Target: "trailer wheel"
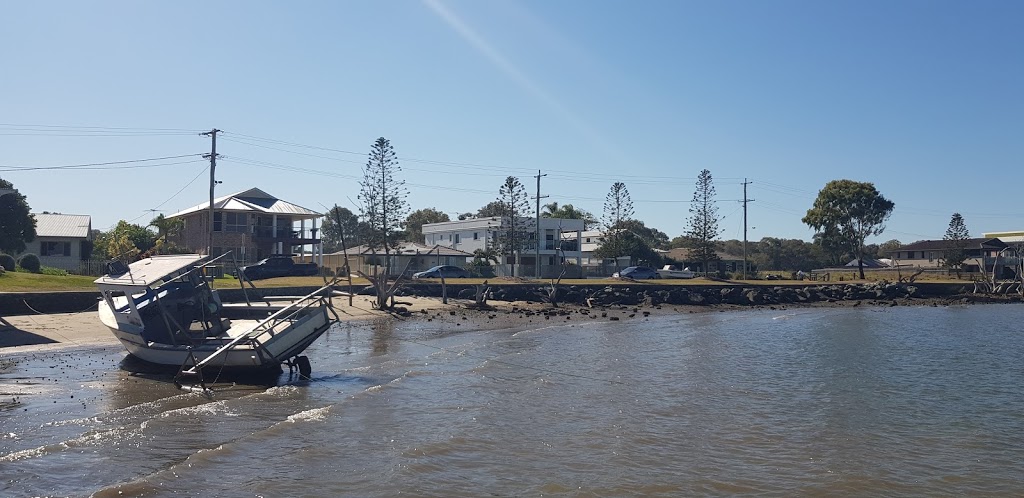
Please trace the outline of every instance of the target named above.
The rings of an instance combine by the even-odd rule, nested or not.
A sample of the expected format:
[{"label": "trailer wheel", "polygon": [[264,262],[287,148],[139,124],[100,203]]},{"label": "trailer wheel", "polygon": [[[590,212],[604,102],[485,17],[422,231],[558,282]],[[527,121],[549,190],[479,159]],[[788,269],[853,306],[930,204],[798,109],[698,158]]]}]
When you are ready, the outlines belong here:
[{"label": "trailer wheel", "polygon": [[301,378],[310,379],[311,373],[311,365],[309,360],[307,356],[299,356],[295,358],[295,362],[298,367],[300,376]]}]

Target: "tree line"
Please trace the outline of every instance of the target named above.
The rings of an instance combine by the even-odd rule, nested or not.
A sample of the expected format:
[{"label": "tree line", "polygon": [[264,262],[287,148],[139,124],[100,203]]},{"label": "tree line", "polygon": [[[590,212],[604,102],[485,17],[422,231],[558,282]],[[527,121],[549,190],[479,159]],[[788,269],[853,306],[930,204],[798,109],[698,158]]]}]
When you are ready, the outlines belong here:
[{"label": "tree line", "polygon": [[[752,265],[762,270],[793,271],[840,265],[856,257],[863,278],[863,260],[885,256],[900,243],[894,239],[879,245],[865,243],[867,238],[881,235],[896,204],[879,193],[872,183],[842,179],[827,182],[801,221],[816,231],[812,241],[768,237],[747,244],[746,252]],[[631,264],[659,265],[666,261],[659,251],[679,247],[689,248],[687,260],[699,262],[706,269],[723,254],[742,254],[742,241],[720,241],[721,230],[712,171],[705,169],[699,172],[682,235],[670,240],[668,235],[635,218],[632,200],[625,182],[612,183],[599,216],[569,204],[546,203],[539,216],[583,220],[585,229],[599,229],[603,241],[592,256],[603,259],[628,259]],[[372,143],[358,193],[359,204],[354,211],[335,204],[325,215],[320,232],[326,253],[368,244],[388,256],[401,241],[424,242],[422,228],[425,224],[452,221],[448,214],[431,207],[409,211],[408,194],[392,144],[382,136]],[[532,211],[526,189],[519,179],[510,175],[497,187],[497,197],[474,212],[457,213],[456,219],[491,217],[501,219],[500,228],[494,232],[487,251],[477,255],[480,261],[520,262],[524,251],[532,247],[536,213]],[[145,226],[122,221],[108,231],[95,231],[92,255],[94,259],[133,259],[151,254],[182,252],[172,241],[182,227],[182,221],[158,215]],[[12,253],[24,252],[25,244],[35,238],[33,219],[24,196],[16,192],[12,195],[0,195],[0,251]],[[947,254],[946,262],[958,268],[966,256],[961,242],[969,237],[961,215],[954,213],[946,237],[956,249]],[[0,179],[0,190],[13,190],[12,183]]]}]

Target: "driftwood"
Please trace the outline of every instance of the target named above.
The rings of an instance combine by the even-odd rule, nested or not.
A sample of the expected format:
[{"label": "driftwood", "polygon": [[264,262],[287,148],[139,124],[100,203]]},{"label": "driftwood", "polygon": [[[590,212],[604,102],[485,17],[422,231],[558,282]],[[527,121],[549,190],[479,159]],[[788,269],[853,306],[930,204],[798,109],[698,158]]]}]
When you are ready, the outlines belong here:
[{"label": "driftwood", "polygon": [[396,277],[393,283],[389,286],[390,276],[386,270],[383,275],[377,276],[370,276],[359,272],[359,275],[371,282],[376,294],[376,302],[372,304],[376,309],[385,310],[392,310],[395,306],[394,296],[401,284],[405,279],[404,275],[412,261],[410,260],[403,272]]},{"label": "driftwood", "polygon": [[473,303],[467,305],[467,308],[474,309],[493,309],[490,305],[487,304],[487,298],[490,291],[490,288],[486,279],[483,283],[475,286],[475,294]]},{"label": "driftwood", "polygon": [[919,268],[916,272],[907,277],[899,276],[899,283],[914,283],[917,277],[921,275],[924,271],[924,268]]}]

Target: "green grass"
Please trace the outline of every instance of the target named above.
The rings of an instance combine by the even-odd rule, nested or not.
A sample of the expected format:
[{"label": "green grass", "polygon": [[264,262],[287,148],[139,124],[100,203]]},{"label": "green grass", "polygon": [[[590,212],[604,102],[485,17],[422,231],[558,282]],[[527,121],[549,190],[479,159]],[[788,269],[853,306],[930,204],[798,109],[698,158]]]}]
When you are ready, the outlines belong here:
[{"label": "green grass", "polygon": [[[253,282],[256,288],[295,287],[320,287],[324,285],[324,281],[323,277],[316,276],[314,277],[282,277],[267,279],[257,280]],[[236,289],[241,287],[237,279],[230,277],[214,279],[214,289]],[[353,285],[365,285],[369,283],[364,279],[353,277]],[[347,285],[347,279],[339,280],[339,285]],[[327,282],[331,282],[330,277]]]},{"label": "green grass", "polygon": [[93,282],[96,277],[75,275],[52,275],[40,274],[18,271],[20,272],[6,272],[0,276],[0,292],[35,292],[58,291],[83,291],[98,290]]},{"label": "green grass", "polygon": [[[94,283],[95,277],[75,275],[47,275],[19,271],[0,274],[0,292],[92,291],[98,290]],[[844,274],[842,282],[838,281],[838,274],[833,274],[832,282],[823,282],[784,280],[760,280],[720,282],[702,278],[690,279],[667,279],[645,280],[635,282],[613,279],[562,279],[561,285],[604,285],[619,286],[635,284],[646,284],[662,286],[684,285],[689,286],[716,286],[738,284],[754,286],[809,285],[837,283],[856,283],[866,281],[854,280],[854,273]],[[291,287],[321,287],[324,281],[322,277],[282,277],[255,281],[256,288]],[[474,285],[483,283],[485,280],[494,285],[546,285],[551,281],[547,279],[510,280],[512,279],[490,278],[447,279],[447,283],[454,285]],[[237,279],[229,277],[216,279],[213,288],[222,289],[240,288]],[[970,282],[966,279],[957,281],[953,278],[935,278],[938,276],[928,276],[932,278],[918,278],[918,281],[939,282]],[[886,278],[890,281],[896,281],[896,275],[894,271],[892,275],[873,274],[868,276],[868,281]],[[425,279],[411,282],[439,284],[440,279]],[[353,285],[364,285],[369,284],[365,279],[353,278]],[[340,285],[346,285],[348,280],[341,280]]]}]

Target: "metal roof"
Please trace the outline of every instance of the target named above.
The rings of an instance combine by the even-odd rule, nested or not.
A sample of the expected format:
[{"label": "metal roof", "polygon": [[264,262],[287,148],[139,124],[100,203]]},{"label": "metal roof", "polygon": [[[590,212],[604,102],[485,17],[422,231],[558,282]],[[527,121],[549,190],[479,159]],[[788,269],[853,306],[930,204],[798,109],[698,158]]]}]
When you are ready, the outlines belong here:
[{"label": "metal roof", "polygon": [[196,254],[183,254],[181,255],[160,255],[133,262],[128,266],[129,272],[116,276],[106,275],[95,280],[93,283],[111,286],[129,286],[144,287],[160,280],[171,274],[193,265],[204,257]]},{"label": "metal roof", "polygon": [[[925,240],[914,242],[909,244],[903,245],[898,248],[887,251],[889,253],[912,251],[939,251],[944,250],[953,246],[952,241],[944,240]],[[977,248],[983,245],[991,245],[992,241],[999,240],[991,238],[970,238],[963,241],[964,247],[972,249]]]},{"label": "metal roof", "polygon": [[[214,199],[214,208],[218,210],[250,212],[289,215],[297,219],[307,219],[321,217],[320,213],[277,198],[257,188],[247,190]],[[205,202],[173,214],[167,218],[174,218],[197,212],[209,210],[209,202]]]},{"label": "metal roof", "polygon": [[33,214],[36,221],[36,237],[88,238],[91,227],[91,216],[86,215],[54,214],[46,213],[41,214]]}]

